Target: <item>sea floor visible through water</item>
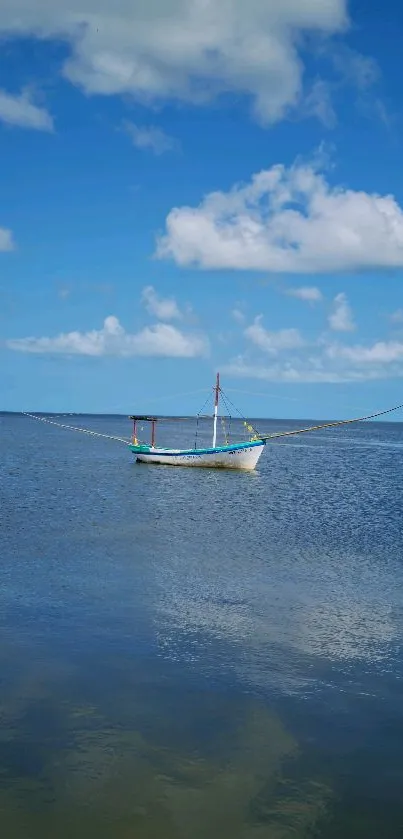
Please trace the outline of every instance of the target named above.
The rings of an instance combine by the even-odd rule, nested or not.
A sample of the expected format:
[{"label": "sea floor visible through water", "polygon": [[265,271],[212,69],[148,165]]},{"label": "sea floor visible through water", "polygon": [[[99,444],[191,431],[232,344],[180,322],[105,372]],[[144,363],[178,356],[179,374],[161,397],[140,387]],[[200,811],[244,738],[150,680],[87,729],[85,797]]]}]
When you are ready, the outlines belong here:
[{"label": "sea floor visible through water", "polygon": [[[403,835],[403,543],[402,512],[403,425],[380,422],[314,433],[268,445],[254,474],[138,465],[124,445],[52,427],[20,416],[4,415],[0,417],[0,523],[1,529],[0,644],[0,836],[5,839],[290,839],[400,839]],[[71,423],[119,437],[131,434],[124,417],[86,416]],[[290,428],[293,423],[262,421],[261,432]],[[176,425],[166,431],[175,445]]]}]

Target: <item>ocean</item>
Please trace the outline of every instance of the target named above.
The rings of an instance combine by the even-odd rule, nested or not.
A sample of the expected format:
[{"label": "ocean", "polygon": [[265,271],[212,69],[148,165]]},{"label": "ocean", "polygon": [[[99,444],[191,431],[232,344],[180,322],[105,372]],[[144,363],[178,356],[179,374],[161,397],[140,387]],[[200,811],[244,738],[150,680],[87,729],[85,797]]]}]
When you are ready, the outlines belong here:
[{"label": "ocean", "polygon": [[[267,446],[255,473],[157,467],[136,464],[123,444],[62,429],[15,415],[0,415],[0,518],[1,540],[0,633],[0,835],[6,839],[275,839],[400,839],[403,835],[403,517],[402,512],[403,424],[375,422],[277,440]],[[77,416],[58,420],[116,436],[131,436],[125,417]],[[164,423],[159,431],[161,444],[193,441],[194,423]],[[255,421],[263,434],[299,426],[299,422]]]}]

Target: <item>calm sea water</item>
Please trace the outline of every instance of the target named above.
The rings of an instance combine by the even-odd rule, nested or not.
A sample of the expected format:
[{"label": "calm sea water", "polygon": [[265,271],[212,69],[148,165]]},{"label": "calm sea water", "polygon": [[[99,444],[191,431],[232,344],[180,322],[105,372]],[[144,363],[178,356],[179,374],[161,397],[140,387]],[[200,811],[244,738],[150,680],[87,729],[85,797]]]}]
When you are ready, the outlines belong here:
[{"label": "calm sea water", "polygon": [[[310,837],[322,839],[401,839],[403,832],[403,522],[402,507],[403,425],[378,423],[312,434],[268,445],[255,474],[136,465],[124,445],[58,429],[20,417],[4,416],[0,418],[1,589],[0,596],[0,835],[6,839],[279,839]],[[76,417],[72,423],[124,437],[131,433],[124,418]],[[177,424],[163,429],[161,443],[179,437]],[[292,423],[259,423],[263,431],[291,427]]]}]

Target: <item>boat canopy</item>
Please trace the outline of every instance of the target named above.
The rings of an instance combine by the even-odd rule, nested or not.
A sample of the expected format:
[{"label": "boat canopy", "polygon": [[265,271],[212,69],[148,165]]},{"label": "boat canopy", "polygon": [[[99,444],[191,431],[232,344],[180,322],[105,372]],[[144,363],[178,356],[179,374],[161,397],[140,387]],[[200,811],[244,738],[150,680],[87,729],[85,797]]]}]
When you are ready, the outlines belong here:
[{"label": "boat canopy", "polygon": [[135,421],[158,422],[158,418],[156,417],[147,416],[143,415],[133,415],[128,417],[130,418],[128,419]]}]

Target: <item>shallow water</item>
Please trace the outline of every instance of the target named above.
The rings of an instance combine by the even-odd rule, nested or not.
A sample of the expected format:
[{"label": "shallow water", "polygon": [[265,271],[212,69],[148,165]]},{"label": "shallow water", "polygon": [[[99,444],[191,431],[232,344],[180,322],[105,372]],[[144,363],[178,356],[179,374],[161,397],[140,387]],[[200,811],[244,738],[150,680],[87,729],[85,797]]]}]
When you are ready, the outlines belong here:
[{"label": "shallow water", "polygon": [[[403,655],[403,562],[402,503],[403,425],[382,423],[317,433],[268,445],[255,474],[136,465],[122,444],[58,429],[20,417],[0,416],[1,589],[0,594],[0,835],[10,839],[172,839],[287,839],[293,837],[392,839],[403,836]],[[65,421],[125,437],[131,432],[124,417],[76,417]],[[160,443],[178,442],[179,426],[164,426]],[[259,422],[261,432],[291,427],[293,423]]]}]

